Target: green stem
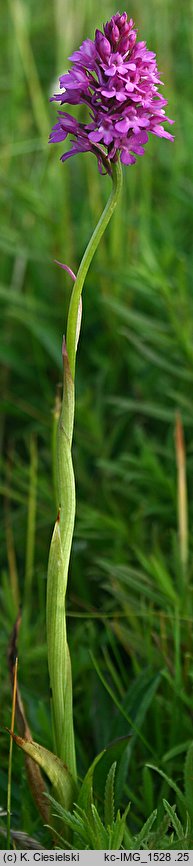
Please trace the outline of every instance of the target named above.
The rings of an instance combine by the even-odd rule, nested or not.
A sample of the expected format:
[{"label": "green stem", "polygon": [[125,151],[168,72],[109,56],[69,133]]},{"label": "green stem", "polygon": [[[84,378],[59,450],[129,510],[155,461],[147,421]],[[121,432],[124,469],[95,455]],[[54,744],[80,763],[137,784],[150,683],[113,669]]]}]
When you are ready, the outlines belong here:
[{"label": "green stem", "polygon": [[38,458],[37,443],[34,434],[32,434],[29,447],[30,453],[29,489],[28,502],[27,530],[26,553],[25,580],[25,605],[29,614],[30,609],[32,584],[34,565],[35,543],[36,521],[36,510],[37,488],[38,462]]},{"label": "green stem", "polygon": [[78,311],[82,290],[87,273],[93,257],[105,230],[110,220],[117,203],[121,189],[122,183],[122,171],[119,159],[116,163],[112,164],[112,179],[113,187],[108,201],[105,208],[91,237],[82,259],[73,288],[69,309],[67,327],[67,335],[66,342],[70,368],[73,379],[75,375],[76,347],[76,335]]},{"label": "green stem", "polygon": [[74,385],[70,371],[67,355],[65,349],[63,355],[64,372],[63,395],[57,435],[56,451],[57,463],[56,471],[57,473],[58,515],[51,542],[48,566],[47,597],[47,626],[48,664],[50,680],[54,745],[57,755],[67,766],[75,783],[76,781],[76,763],[74,743],[72,697],[71,666],[67,641],[66,626],[65,603],[69,562],[73,536],[75,513],[75,486],[71,452],[74,411]]},{"label": "green stem", "polygon": [[78,313],[83,285],[90,264],[102,236],[115,208],[121,188],[122,176],[120,161],[112,166],[112,176],[113,188],[109,199],[90,240],[81,262],[73,289],[70,303],[67,326],[67,340],[63,347],[63,359],[64,375],[62,405],[58,426],[56,449],[57,473],[56,486],[58,494],[58,515],[53,534],[51,543],[48,567],[47,602],[47,624],[48,664],[50,679],[54,743],[57,754],[67,765],[73,780],[77,781],[73,723],[72,688],[70,656],[68,648],[66,630],[65,602],[69,563],[73,536],[75,515],[75,485],[71,451],[74,420],[74,384]]}]

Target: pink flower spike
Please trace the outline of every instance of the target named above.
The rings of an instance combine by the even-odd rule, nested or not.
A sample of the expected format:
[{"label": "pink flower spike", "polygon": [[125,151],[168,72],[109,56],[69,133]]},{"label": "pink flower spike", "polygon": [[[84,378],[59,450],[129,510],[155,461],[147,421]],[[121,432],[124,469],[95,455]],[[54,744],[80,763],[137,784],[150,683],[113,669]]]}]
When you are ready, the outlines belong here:
[{"label": "pink flower spike", "polygon": [[74,282],[76,280],[76,276],[70,267],[65,264],[62,263],[57,260],[54,260],[54,262],[60,266],[63,269],[69,273]]},{"label": "pink flower spike", "polygon": [[[132,154],[132,146],[141,128],[145,128],[147,132],[174,141],[173,136],[164,131],[165,122],[172,122],[165,114],[164,108],[168,103],[158,91],[158,86],[162,84],[157,66],[156,54],[148,49],[145,41],[138,41],[133,19],[129,19],[126,11],[120,14],[118,11],[103,27],[103,31],[96,29],[94,40],[88,39],[83,42],[79,49],[71,55],[72,66],[68,72],[60,76],[60,85],[66,89],[61,94],[61,105],[84,105],[87,114],[79,121],[72,115],[65,111],[59,111],[58,119],[51,132],[50,143],[59,143],[72,134],[71,148],[64,151],[61,157],[62,162],[79,153],[91,152],[97,157],[99,171],[111,174],[110,163],[120,158],[125,165],[132,165],[134,161]],[[145,152],[140,146],[146,141],[139,143],[140,151],[133,151],[139,156]],[[57,104],[60,98],[57,93],[55,97]],[[89,113],[90,120],[86,121]]]}]

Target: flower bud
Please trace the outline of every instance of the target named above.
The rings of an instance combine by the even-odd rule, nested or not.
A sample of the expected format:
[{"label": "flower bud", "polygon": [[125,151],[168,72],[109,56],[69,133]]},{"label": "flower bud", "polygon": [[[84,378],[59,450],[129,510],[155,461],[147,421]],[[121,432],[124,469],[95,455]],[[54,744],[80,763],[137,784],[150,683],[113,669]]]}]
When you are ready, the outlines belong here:
[{"label": "flower bud", "polygon": [[112,19],[111,22],[107,22],[107,23],[104,28],[105,36],[109,39],[112,46],[116,45],[119,41],[120,35],[118,26],[116,24],[115,20]]},{"label": "flower bud", "polygon": [[118,25],[120,29],[127,21],[127,13],[125,12],[121,15],[120,14]]},{"label": "flower bud", "polygon": [[119,52],[122,54],[124,54],[128,52],[130,45],[130,41],[129,37],[125,36],[122,37],[124,38],[121,38],[118,48]]},{"label": "flower bud", "polygon": [[126,36],[130,31],[131,28],[130,27],[129,23],[125,23],[124,27],[121,28],[122,34],[122,35]]},{"label": "flower bud", "polygon": [[116,45],[119,40],[119,35],[120,37],[119,30],[116,24],[114,24],[112,25],[111,34],[111,42]]},{"label": "flower bud", "polygon": [[132,32],[129,37],[129,50],[131,50],[134,46],[135,45],[137,36],[136,31],[132,31]]},{"label": "flower bud", "polygon": [[105,61],[110,57],[111,52],[111,48],[109,40],[104,36],[100,30],[96,30],[95,37],[95,45],[98,52],[102,60]]}]

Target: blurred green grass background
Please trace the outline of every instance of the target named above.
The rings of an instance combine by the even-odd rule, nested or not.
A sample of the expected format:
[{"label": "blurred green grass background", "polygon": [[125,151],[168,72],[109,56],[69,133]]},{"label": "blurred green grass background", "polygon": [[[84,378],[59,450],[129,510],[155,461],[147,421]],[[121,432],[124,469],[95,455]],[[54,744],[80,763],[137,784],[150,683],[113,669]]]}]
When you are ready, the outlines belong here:
[{"label": "blurred green grass background", "polygon": [[[77,496],[77,515],[69,581],[68,618],[74,682],[75,721],[80,772],[84,773],[90,759],[116,734],[125,734],[125,725],[92,665],[91,648],[108,684],[136,722],[146,741],[135,737],[129,758],[130,772],[127,792],[138,811],[137,827],[167,791],[167,785],[142,768],[150,756],[182,785],[184,752],[192,738],[193,699],[192,606],[193,339],[192,253],[193,141],[192,84],[193,48],[193,9],[191,0],[152,0],[131,2],[124,7],[151,49],[156,50],[159,69],[164,78],[169,116],[175,119],[175,144],[152,137],[143,159],[124,171],[123,196],[87,277],[83,301],[83,319],[77,366],[77,399],[74,450]],[[48,104],[59,75],[68,68],[68,55],[118,10],[107,0],[99,11],[92,0],[53,0],[51,4],[29,0],[2,0],[1,25],[1,70],[2,112],[0,157],[1,247],[0,317],[1,403],[1,628],[0,635],[2,724],[10,724],[10,689],[6,658],[8,641],[20,602],[23,610],[19,652],[19,680],[34,738],[51,747],[45,635],[45,601],[47,558],[55,510],[51,457],[54,417],[61,382],[61,341],[71,289],[70,278],[53,264],[54,259],[67,262],[75,271],[109,192],[109,178],[99,176],[93,155],[80,155],[62,166],[59,159],[63,146],[47,146],[49,132],[56,119],[56,106]],[[186,444],[189,541],[180,539],[175,433],[177,411],[182,419]],[[21,755],[15,754],[13,797],[15,824],[31,832],[38,822],[31,799],[26,801],[26,783]],[[2,737],[1,802],[5,805],[7,778],[7,739]],[[21,785],[18,791],[18,771],[21,775]]]}]

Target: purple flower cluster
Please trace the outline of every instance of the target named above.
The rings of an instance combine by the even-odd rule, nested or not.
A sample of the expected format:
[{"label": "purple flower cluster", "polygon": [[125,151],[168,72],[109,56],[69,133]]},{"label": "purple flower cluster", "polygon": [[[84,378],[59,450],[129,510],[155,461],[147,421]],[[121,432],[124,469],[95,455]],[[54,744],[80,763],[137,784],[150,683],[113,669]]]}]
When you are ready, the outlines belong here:
[{"label": "purple flower cluster", "polygon": [[155,53],[148,50],[144,41],[136,42],[137,35],[132,18],[128,20],[127,13],[115,14],[104,27],[104,32],[96,30],[94,41],[86,39],[70,58],[73,64],[69,72],[60,77],[60,87],[63,92],[52,97],[51,101],[58,101],[62,104],[78,105],[84,104],[89,108],[90,123],[81,123],[65,111],[58,111],[58,121],[51,131],[50,142],[59,142],[65,140],[68,134],[73,135],[72,148],[61,156],[62,161],[79,152],[91,151],[98,157],[99,170],[110,165],[106,160],[115,161],[119,153],[122,163],[131,165],[136,162],[135,155],[143,155],[149,132],[158,136],[167,138],[173,141],[174,137],[163,128],[163,121],[174,122],[164,114],[167,101],[158,91],[158,85],[162,84],[157,69]]}]

